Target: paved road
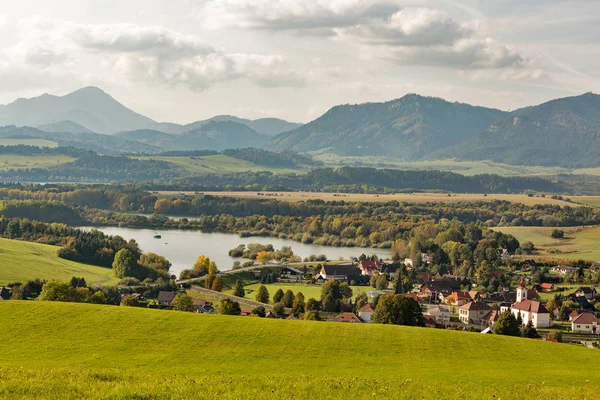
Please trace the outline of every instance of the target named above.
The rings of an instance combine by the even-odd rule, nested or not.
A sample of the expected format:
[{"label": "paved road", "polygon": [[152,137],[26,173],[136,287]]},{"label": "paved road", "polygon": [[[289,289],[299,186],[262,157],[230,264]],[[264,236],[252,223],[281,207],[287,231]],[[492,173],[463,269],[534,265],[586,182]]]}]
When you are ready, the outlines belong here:
[{"label": "paved road", "polygon": [[271,305],[258,302],[250,300],[237,297],[232,295],[226,294],[195,286],[191,286],[190,290],[207,295],[213,297],[221,299],[230,299],[239,303],[242,307],[244,306],[248,307],[252,309],[261,306],[268,310],[273,310]]}]

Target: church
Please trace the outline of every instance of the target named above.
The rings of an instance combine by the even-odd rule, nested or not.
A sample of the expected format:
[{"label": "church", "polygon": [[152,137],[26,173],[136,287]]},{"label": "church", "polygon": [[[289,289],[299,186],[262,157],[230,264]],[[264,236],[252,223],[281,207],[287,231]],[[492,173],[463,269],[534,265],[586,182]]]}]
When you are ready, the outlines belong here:
[{"label": "church", "polygon": [[517,291],[516,303],[511,306],[511,313],[518,319],[520,314],[523,326],[525,326],[530,320],[534,328],[543,328],[550,327],[551,325],[550,313],[543,304],[537,301],[529,300],[527,297],[528,290],[522,277]]}]

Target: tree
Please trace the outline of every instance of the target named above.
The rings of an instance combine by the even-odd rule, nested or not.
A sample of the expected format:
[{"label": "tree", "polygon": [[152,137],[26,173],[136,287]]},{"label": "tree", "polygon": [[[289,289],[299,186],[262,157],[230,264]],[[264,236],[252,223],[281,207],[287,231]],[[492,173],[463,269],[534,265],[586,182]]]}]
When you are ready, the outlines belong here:
[{"label": "tree", "polygon": [[560,239],[564,238],[564,231],[559,229],[554,229],[551,234],[551,237],[554,239]]},{"label": "tree", "polygon": [[292,291],[291,290],[287,290],[284,295],[283,299],[282,300],[283,303],[286,308],[291,308],[293,305],[294,299],[294,295]]},{"label": "tree", "polygon": [[305,306],[305,310],[306,312],[311,311],[316,311],[320,310],[320,305],[319,301],[313,298],[311,298],[306,302]]},{"label": "tree", "polygon": [[123,297],[120,303],[121,306],[138,307],[139,307],[139,302],[137,298],[131,295],[127,295]]},{"label": "tree", "polygon": [[244,298],[245,296],[245,291],[243,285],[242,285],[240,280],[237,280],[234,286],[233,295],[237,297]]},{"label": "tree", "polygon": [[136,277],[136,265],[137,267],[136,259],[134,255],[129,249],[123,248],[118,251],[115,256],[112,266],[115,276],[119,278],[130,277]]},{"label": "tree", "polygon": [[273,297],[273,301],[274,303],[278,303],[282,301],[284,296],[284,293],[282,289],[278,289],[274,295]]},{"label": "tree", "polygon": [[510,310],[508,310],[502,313],[501,313],[496,322],[493,329],[494,334],[504,335],[509,336],[521,336],[520,328],[517,320]]},{"label": "tree", "polygon": [[269,298],[270,296],[266,286],[262,285],[258,288],[255,298],[256,301],[262,303],[268,304],[269,302]]},{"label": "tree", "polygon": [[37,300],[46,301],[77,302],[81,303],[89,301],[90,293],[88,288],[73,288],[70,284],[58,281],[59,280],[53,280],[44,284]]},{"label": "tree", "polygon": [[558,308],[558,302],[556,298],[554,297],[553,297],[549,299],[545,307],[551,312],[552,312]]},{"label": "tree", "polygon": [[380,290],[383,290],[387,289],[388,285],[388,281],[385,275],[380,275],[377,279],[376,284],[376,288]]},{"label": "tree", "polygon": [[379,300],[373,314],[373,321],[377,323],[413,326],[425,326],[425,321],[420,306],[414,299],[403,295],[398,295],[386,294],[379,297]]},{"label": "tree", "polygon": [[560,308],[559,310],[559,314],[558,316],[559,320],[564,321],[568,321],[569,319],[569,314],[570,312],[568,307],[567,304],[563,304]]},{"label": "tree", "polygon": [[173,310],[179,311],[192,312],[196,309],[194,309],[193,301],[192,297],[185,293],[178,293],[175,298],[173,302]]},{"label": "tree", "polygon": [[562,343],[563,339],[563,336],[562,331],[558,330],[550,330],[547,336],[547,339],[552,341],[556,341],[557,342]]},{"label": "tree", "polygon": [[263,264],[267,264],[269,261],[273,260],[274,257],[272,252],[265,251],[261,251],[257,253],[256,259],[259,263]]},{"label": "tree", "polygon": [[340,300],[335,298],[331,293],[327,293],[326,295],[322,297],[322,310],[328,312],[339,312],[340,308]]},{"label": "tree", "polygon": [[320,321],[321,320],[320,316],[319,311],[309,311],[304,314],[304,320]]},{"label": "tree", "polygon": [[95,292],[90,296],[90,303],[95,304],[106,304],[107,300],[106,295],[101,291],[99,290]]},{"label": "tree", "polygon": [[540,337],[537,331],[533,326],[533,325],[532,321],[529,321],[526,326],[522,329],[521,336],[525,338],[538,338]]},{"label": "tree", "polygon": [[81,287],[87,287],[87,284],[84,278],[82,277],[83,278],[72,277],[69,284],[74,288]]},{"label": "tree", "polygon": [[342,282],[339,287],[340,293],[344,299],[349,299],[353,296],[353,292],[351,287],[350,286],[347,282]]},{"label": "tree", "polygon": [[217,308],[218,309],[218,313],[224,315],[240,315],[241,313],[241,308],[239,303],[234,301],[230,299],[221,299]]},{"label": "tree", "polygon": [[279,316],[281,316],[283,315],[285,310],[285,306],[280,302],[278,302],[274,304],[273,309],[274,313]]},{"label": "tree", "polygon": [[298,292],[295,296],[293,302],[292,309],[293,313],[304,313],[305,311],[305,298],[302,292]]},{"label": "tree", "polygon": [[358,310],[368,303],[368,298],[366,294],[364,293],[360,293],[362,294],[357,295],[355,299],[355,306],[356,310]]},{"label": "tree", "polygon": [[220,276],[216,276],[212,284],[211,290],[215,291],[220,292],[223,290],[223,284],[222,280]]},{"label": "tree", "polygon": [[263,318],[266,316],[266,310],[264,306],[258,306],[252,310],[252,315],[257,316]]}]

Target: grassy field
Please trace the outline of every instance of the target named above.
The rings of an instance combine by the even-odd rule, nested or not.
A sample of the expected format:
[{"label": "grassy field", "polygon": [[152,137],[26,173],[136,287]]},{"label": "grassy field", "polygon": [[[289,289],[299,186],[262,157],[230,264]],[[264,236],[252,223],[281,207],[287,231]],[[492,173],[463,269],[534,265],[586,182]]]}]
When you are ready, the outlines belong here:
[{"label": "grassy field", "polygon": [[[0,398],[69,399],[340,399],[435,398],[443,399],[520,398],[564,399],[569,398],[595,398],[600,388],[600,371],[595,368],[599,352],[585,347],[490,335],[398,326],[274,320],[245,317],[231,317],[134,308],[78,304],[10,301],[0,303],[2,366],[0,373]],[[432,359],[437,366],[468,362],[468,369],[456,374],[432,365]]]},{"label": "grassy field", "polygon": [[[18,155],[4,154],[0,156],[0,171],[5,171],[11,169],[48,168],[74,161],[74,159],[70,157],[62,155],[50,155],[30,156]],[[2,145],[1,140],[0,145]]]},{"label": "grassy field", "polygon": [[209,174],[254,171],[267,171],[275,173],[298,173],[303,171],[292,169],[278,168],[274,168],[260,165],[223,155],[211,155],[213,156],[194,157],[160,156],[133,157],[137,159],[158,160],[168,162],[174,164],[179,167],[185,168],[190,174]]},{"label": "grassy field", "polygon": [[0,239],[0,286],[13,282],[22,282],[36,278],[47,279],[58,279],[64,281],[70,280],[73,276],[85,278],[87,284],[116,284],[117,280],[114,276],[111,269],[88,265],[62,259],[56,255],[58,247],[14,240]]},{"label": "grassy field", "polygon": [[[292,283],[273,283],[271,284],[265,284],[269,292],[271,300],[274,294],[280,289],[281,289],[285,292],[290,289],[295,295],[298,292],[302,292],[306,300],[310,298],[321,299],[321,286],[319,285],[298,284]],[[252,284],[244,287],[246,294],[245,298],[254,300],[255,296],[260,284]],[[352,286],[353,292],[353,297],[354,297],[361,293],[365,293],[373,289],[368,286]],[[225,290],[224,293],[232,294],[233,290]]]},{"label": "grassy field", "polygon": [[557,228],[537,227],[504,227],[492,228],[495,230],[513,235],[522,243],[526,241],[531,241],[538,250],[535,255],[555,258],[559,260],[575,260],[580,259],[590,261],[600,261],[600,227],[589,227],[561,228],[565,233],[565,239],[555,239],[551,238],[551,232]]},{"label": "grassy field", "polygon": [[[521,194],[462,194],[418,193],[380,194],[362,194],[307,192],[231,192],[223,191],[221,192],[202,192],[205,194],[215,196],[223,196],[241,198],[273,198],[285,201],[293,202],[317,199],[328,201],[365,202],[386,202],[395,200],[400,202],[417,203],[426,203],[430,202],[447,203],[502,200],[529,205],[544,204],[548,204],[577,207],[578,204],[569,203],[563,200],[559,200],[548,197],[531,197]],[[194,192],[177,192],[161,191],[160,194],[171,197],[184,193],[188,195],[194,195]],[[569,198],[576,199],[576,197],[570,197]]]},{"label": "grassy field", "polygon": [[24,145],[41,147],[45,147],[54,148],[58,147],[58,143],[52,141],[41,139],[0,139],[0,146],[9,146]]}]

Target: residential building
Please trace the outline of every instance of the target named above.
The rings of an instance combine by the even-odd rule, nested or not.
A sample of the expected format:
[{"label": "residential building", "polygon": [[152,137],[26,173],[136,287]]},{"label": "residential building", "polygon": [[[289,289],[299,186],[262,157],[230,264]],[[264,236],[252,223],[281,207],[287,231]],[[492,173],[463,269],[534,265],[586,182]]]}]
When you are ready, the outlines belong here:
[{"label": "residential building", "polygon": [[516,318],[522,317],[521,318],[523,326],[527,325],[531,321],[534,328],[541,328],[550,327],[551,325],[550,313],[542,303],[528,299],[528,291],[525,285],[525,281],[522,277],[519,286],[517,289],[517,297],[516,295],[517,302],[511,306],[511,311]]},{"label": "residential building", "polygon": [[208,301],[198,299],[194,299],[196,300],[193,300],[193,305],[196,312],[201,313],[213,313],[214,311],[213,303]]},{"label": "residential building", "polygon": [[304,275],[303,271],[293,267],[286,267],[281,270],[280,279],[297,281],[303,279]]},{"label": "residential building", "polygon": [[358,310],[358,316],[362,321],[367,322],[371,322],[374,311],[371,305],[370,304],[366,304]]},{"label": "residential building", "polygon": [[575,293],[575,295],[579,297],[584,296],[587,300],[591,300],[595,298],[597,294],[596,289],[591,287],[580,287]]},{"label": "residential building", "polygon": [[487,325],[487,319],[489,315],[492,310],[492,308],[485,303],[480,301],[472,301],[460,307],[459,312],[459,318],[462,323],[467,324],[483,325]]},{"label": "residential building", "polygon": [[446,304],[459,307],[471,301],[472,299],[469,293],[469,292],[454,291],[444,299]]},{"label": "residential building", "polygon": [[360,270],[362,275],[372,275],[375,273],[381,272],[381,265],[380,263],[376,261],[366,260],[362,260],[358,263],[358,267]]},{"label": "residential building", "polygon": [[362,322],[354,313],[348,312],[343,312],[332,319],[329,321],[335,322],[356,323],[362,323]]},{"label": "residential building", "polygon": [[600,334],[600,319],[592,312],[586,311],[577,316],[571,323],[571,330],[576,333],[583,333]]},{"label": "residential building", "polygon": [[172,304],[176,296],[177,295],[173,292],[169,291],[160,291],[158,295],[157,299],[160,305],[167,307],[173,306],[172,305]]},{"label": "residential building", "polygon": [[551,269],[555,272],[559,274],[564,275],[571,273],[576,272],[578,269],[574,267],[562,265],[559,265]]},{"label": "residential building", "polygon": [[360,269],[353,265],[337,264],[332,264],[330,265],[324,264],[321,269],[319,274],[324,280],[333,279],[344,281],[348,281],[359,279],[363,275]]},{"label": "residential building", "polygon": [[542,291],[546,292],[550,292],[550,291],[554,290],[554,285],[551,283],[542,283],[540,286]]},{"label": "residential building", "polygon": [[443,305],[428,305],[426,311],[424,315],[432,317],[437,323],[442,324],[446,324],[450,322],[451,313],[448,307]]}]

